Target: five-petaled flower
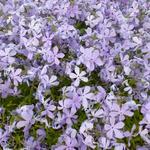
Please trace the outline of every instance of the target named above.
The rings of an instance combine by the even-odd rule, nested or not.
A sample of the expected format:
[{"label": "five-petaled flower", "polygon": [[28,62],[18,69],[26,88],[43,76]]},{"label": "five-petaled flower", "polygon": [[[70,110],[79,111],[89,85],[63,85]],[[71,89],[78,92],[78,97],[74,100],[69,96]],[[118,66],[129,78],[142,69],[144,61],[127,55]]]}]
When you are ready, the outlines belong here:
[{"label": "five-petaled flower", "polygon": [[88,82],[88,78],[86,76],[85,78],[86,72],[85,71],[81,71],[80,73],[80,68],[77,66],[75,66],[75,73],[70,73],[69,77],[70,75],[70,78],[75,79],[76,79],[74,82],[75,87],[76,86],[79,86],[80,82],[81,81]]},{"label": "five-petaled flower", "polygon": [[115,137],[118,138],[123,138],[123,136],[124,138],[123,133],[120,129],[122,129],[124,127],[124,123],[122,122],[115,123],[115,118],[111,117],[113,118],[110,118],[110,124],[105,124],[104,129],[108,132],[106,133],[107,137],[111,139]]}]

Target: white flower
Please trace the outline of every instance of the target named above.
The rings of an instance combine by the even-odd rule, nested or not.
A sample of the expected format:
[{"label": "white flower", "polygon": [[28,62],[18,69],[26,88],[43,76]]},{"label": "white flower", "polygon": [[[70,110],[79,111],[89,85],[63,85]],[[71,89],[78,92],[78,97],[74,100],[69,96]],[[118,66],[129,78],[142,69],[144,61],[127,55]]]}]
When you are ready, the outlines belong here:
[{"label": "white flower", "polygon": [[79,86],[80,82],[80,80],[85,81],[83,82],[88,82],[88,78],[83,76],[87,75],[86,74],[86,72],[85,71],[81,71],[80,73],[80,68],[76,66],[75,67],[75,73],[70,73],[70,78],[75,79],[76,79],[74,82],[75,87],[76,86]]}]

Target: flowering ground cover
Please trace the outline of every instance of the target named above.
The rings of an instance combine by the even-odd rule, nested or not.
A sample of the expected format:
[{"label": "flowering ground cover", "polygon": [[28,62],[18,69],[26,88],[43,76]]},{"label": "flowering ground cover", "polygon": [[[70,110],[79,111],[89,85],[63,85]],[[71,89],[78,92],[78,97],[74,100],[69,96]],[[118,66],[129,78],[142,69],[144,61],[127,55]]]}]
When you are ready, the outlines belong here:
[{"label": "flowering ground cover", "polygon": [[19,150],[23,149],[30,150],[134,150],[150,150],[150,0],[1,0],[0,3],[0,149],[5,150]]}]

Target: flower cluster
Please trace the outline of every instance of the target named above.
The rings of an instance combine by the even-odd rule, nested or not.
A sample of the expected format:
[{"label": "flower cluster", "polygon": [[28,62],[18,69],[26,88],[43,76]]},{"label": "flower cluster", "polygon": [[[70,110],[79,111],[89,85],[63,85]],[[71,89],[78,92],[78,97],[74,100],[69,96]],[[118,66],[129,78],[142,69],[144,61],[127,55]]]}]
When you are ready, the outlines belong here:
[{"label": "flower cluster", "polygon": [[75,150],[102,149],[129,150],[133,149],[142,150],[150,150],[150,61],[150,0],[2,0],[0,3],[0,105],[0,149],[17,149],[40,150]]}]

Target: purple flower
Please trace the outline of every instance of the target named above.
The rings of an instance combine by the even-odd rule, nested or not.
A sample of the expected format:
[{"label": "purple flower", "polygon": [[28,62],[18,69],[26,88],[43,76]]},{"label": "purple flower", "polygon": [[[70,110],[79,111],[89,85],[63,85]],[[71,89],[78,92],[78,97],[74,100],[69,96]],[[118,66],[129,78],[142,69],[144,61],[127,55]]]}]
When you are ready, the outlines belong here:
[{"label": "purple flower", "polygon": [[9,47],[7,48],[6,48],[2,50],[0,50],[0,55],[1,61],[11,64],[15,62],[15,57],[12,57],[16,55],[16,51]]},{"label": "purple flower", "polygon": [[58,53],[58,47],[56,46],[52,49],[54,50],[49,52],[50,54],[50,59],[51,57],[54,61],[54,64],[59,65],[60,63],[59,59],[64,57],[64,54],[62,53]]},{"label": "purple flower", "polygon": [[106,134],[108,138],[112,139],[114,137],[119,138],[123,138],[124,137],[122,131],[119,129],[122,129],[124,127],[124,123],[122,122],[115,123],[115,118],[111,117],[110,120],[110,124],[105,124],[104,129],[108,132]]},{"label": "purple flower", "polygon": [[51,48],[52,44],[52,41],[53,35],[51,35],[47,32],[46,32],[44,37],[42,39],[44,43],[44,46],[47,47]]},{"label": "purple flower", "polygon": [[34,124],[33,113],[33,105],[25,105],[18,110],[17,111],[19,115],[20,113],[20,115],[23,120],[19,121],[16,125],[17,128],[27,127],[28,129],[28,126]]},{"label": "purple flower", "polygon": [[49,79],[48,71],[48,67],[46,64],[41,71],[39,75],[39,76],[41,80],[41,82],[44,86],[45,89],[47,86],[52,86],[57,85],[60,83],[57,81],[57,77],[54,75],[52,75]]},{"label": "purple flower", "polygon": [[111,109],[110,115],[113,117],[119,116],[119,120],[124,120],[125,118],[125,116],[129,116],[129,117],[133,116],[134,113],[130,111],[128,106],[126,104],[122,105],[122,106],[121,108],[118,104],[114,103],[112,106],[112,111]]},{"label": "purple flower", "polygon": [[99,138],[100,147],[104,149],[109,149],[110,147],[110,140],[105,137],[100,137],[102,138]]},{"label": "purple flower", "polygon": [[82,101],[82,105],[86,110],[88,106],[88,100],[94,99],[94,94],[92,93],[90,93],[91,88],[88,86],[84,87],[86,88],[80,88],[78,91],[79,94]]},{"label": "purple flower", "polygon": [[97,148],[96,147],[96,143],[94,142],[94,138],[90,135],[88,135],[84,138],[86,139],[82,142],[89,147],[91,147],[93,149]]},{"label": "purple flower", "polygon": [[81,100],[79,96],[76,92],[74,92],[71,97],[68,98],[64,100],[64,104],[69,108],[71,108],[71,111],[76,112],[81,106]]},{"label": "purple flower", "polygon": [[13,93],[13,91],[10,87],[11,82],[9,81],[11,80],[6,80],[4,84],[0,84],[0,90],[2,98],[6,98],[8,95]]},{"label": "purple flower", "polygon": [[66,136],[64,140],[65,144],[66,145],[61,145],[58,147],[54,149],[56,150],[76,150],[76,149],[78,145],[77,140],[74,138],[72,138],[68,136]]},{"label": "purple flower", "polygon": [[76,119],[77,119],[77,115],[74,114],[77,113],[68,109],[65,109],[63,112],[63,118],[68,126],[71,126]]},{"label": "purple flower", "polygon": [[80,57],[80,61],[84,64],[85,64],[87,68],[91,71],[93,71],[95,67],[95,65],[100,66],[102,66],[104,63],[100,57],[100,54],[98,50],[94,50],[94,48],[93,47],[85,49],[82,47],[81,47],[80,51],[83,53]]},{"label": "purple flower", "polygon": [[41,116],[45,116],[46,114],[49,118],[53,119],[54,118],[54,114],[52,113],[56,110],[56,106],[51,103],[53,102],[49,100],[51,99],[48,99],[43,102],[44,108],[45,110],[41,112]]},{"label": "purple flower", "polygon": [[98,93],[96,94],[95,99],[99,102],[100,102],[105,99],[106,95],[106,92],[104,88],[100,86],[98,86],[97,89],[98,89]]},{"label": "purple flower", "polygon": [[22,70],[20,69],[14,70],[14,68],[11,68],[10,76],[13,81],[15,86],[17,86],[19,85],[17,84],[22,82],[21,74]]},{"label": "purple flower", "polygon": [[93,110],[91,113],[94,118],[102,118],[104,115],[104,110],[103,109],[99,109],[97,110]]}]

